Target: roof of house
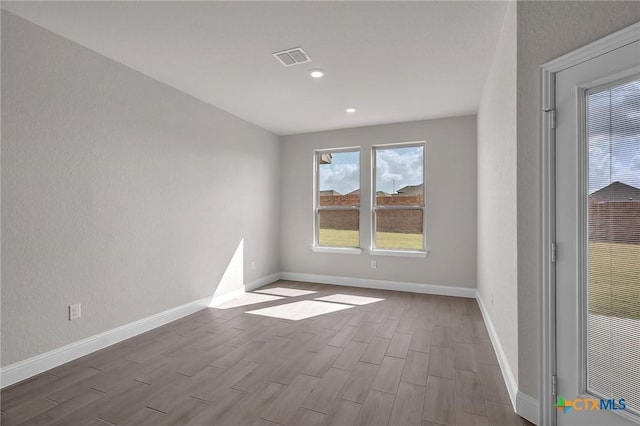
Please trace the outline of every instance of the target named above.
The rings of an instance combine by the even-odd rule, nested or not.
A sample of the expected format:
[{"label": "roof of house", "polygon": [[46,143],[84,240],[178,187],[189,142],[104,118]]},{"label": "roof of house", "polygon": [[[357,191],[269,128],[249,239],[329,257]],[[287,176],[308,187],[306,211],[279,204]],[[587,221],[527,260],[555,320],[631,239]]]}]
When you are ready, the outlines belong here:
[{"label": "roof of house", "polygon": [[590,198],[600,202],[615,201],[640,201],[640,188],[639,188],[616,181],[605,187],[590,194]]},{"label": "roof of house", "polygon": [[322,190],[324,191],[319,191],[319,195],[322,196],[339,196],[344,195],[334,190]]},{"label": "roof of house", "polygon": [[409,185],[402,188],[401,188],[395,192],[398,194],[407,195],[421,195],[424,193],[423,184],[418,184],[420,185]]}]

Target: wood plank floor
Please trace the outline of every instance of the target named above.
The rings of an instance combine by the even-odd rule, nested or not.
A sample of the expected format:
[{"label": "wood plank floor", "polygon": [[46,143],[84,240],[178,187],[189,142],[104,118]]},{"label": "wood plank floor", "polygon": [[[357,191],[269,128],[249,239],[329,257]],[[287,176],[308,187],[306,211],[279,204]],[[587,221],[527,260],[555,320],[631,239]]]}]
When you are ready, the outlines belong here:
[{"label": "wood plank floor", "polygon": [[61,366],[1,391],[1,425],[208,425],[223,426],[282,425],[305,426],[322,425],[407,425],[427,426],[436,425],[531,425],[513,412],[502,376],[477,304],[470,299],[283,281],[279,281],[221,306],[205,310]]}]

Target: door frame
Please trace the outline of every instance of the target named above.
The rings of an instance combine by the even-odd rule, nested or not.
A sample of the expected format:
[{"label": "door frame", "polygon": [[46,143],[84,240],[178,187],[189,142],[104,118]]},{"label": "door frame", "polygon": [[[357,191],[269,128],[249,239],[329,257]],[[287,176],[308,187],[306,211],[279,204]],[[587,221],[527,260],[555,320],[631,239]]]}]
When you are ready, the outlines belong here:
[{"label": "door frame", "polygon": [[541,202],[539,221],[541,227],[540,244],[540,254],[542,272],[539,293],[540,302],[539,365],[540,376],[539,385],[539,406],[538,425],[556,425],[556,410],[552,410],[556,396],[555,381],[556,371],[556,314],[555,310],[556,280],[555,257],[556,253],[555,240],[556,231],[555,216],[556,212],[555,199],[555,78],[557,73],[574,66],[629,44],[640,40],[640,22],[639,22],[544,64],[539,68],[540,84],[539,107],[539,147],[541,158],[540,168]]}]

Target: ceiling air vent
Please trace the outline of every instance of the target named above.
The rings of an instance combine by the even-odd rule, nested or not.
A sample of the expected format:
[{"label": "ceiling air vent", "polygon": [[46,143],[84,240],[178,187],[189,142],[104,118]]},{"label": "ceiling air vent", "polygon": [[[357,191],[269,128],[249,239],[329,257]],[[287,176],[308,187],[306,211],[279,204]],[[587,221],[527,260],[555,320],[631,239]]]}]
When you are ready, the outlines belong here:
[{"label": "ceiling air vent", "polygon": [[309,62],[312,60],[307,53],[300,47],[289,49],[282,51],[273,53],[273,55],[282,65],[286,66],[290,66],[303,63]]}]

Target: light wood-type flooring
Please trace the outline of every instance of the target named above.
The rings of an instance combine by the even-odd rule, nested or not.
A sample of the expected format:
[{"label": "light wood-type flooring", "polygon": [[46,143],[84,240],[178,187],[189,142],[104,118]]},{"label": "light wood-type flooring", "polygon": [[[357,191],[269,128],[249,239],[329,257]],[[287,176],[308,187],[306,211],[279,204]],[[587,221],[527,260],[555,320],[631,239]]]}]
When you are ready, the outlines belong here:
[{"label": "light wood-type flooring", "polygon": [[477,303],[471,299],[283,281],[279,281],[214,308],[209,308],[51,370],[1,391],[1,425],[167,425],[232,426],[397,425],[410,426],[455,425],[530,425],[513,412],[502,375]]}]

